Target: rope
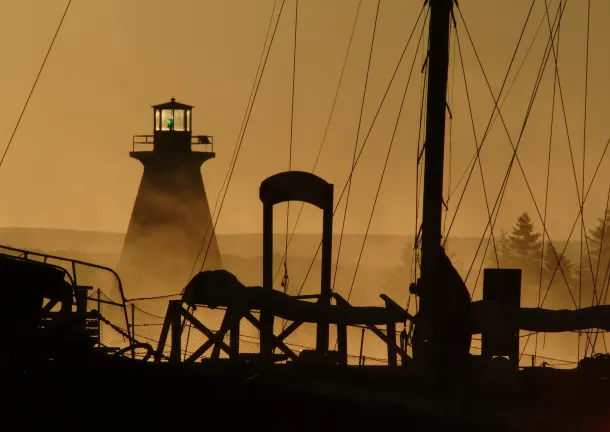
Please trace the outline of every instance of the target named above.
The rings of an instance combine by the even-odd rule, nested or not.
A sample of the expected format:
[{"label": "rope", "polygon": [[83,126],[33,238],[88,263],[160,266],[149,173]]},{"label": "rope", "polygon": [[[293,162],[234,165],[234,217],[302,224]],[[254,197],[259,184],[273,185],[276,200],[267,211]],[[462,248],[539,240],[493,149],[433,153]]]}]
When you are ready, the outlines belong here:
[{"label": "rope", "polygon": [[107,319],[98,311],[98,316],[99,320],[103,322],[122,336],[131,342],[138,343],[130,335],[119,327],[115,325],[110,321]]},{"label": "rope", "polygon": [[[331,109],[320,146],[319,146],[315,161],[312,168],[311,172],[314,173],[320,158],[321,153],[325,143],[327,135],[334,112],[346,67],[347,61],[351,48],[359,13],[361,2],[363,0],[359,0],[358,6],[357,8],[353,26],[341,72]],[[288,243],[289,247],[300,219],[305,203],[302,202],[292,231]],[[272,285],[274,284],[278,276],[283,263],[286,257],[285,253],[275,274]]]},{"label": "rope", "polygon": [[[236,162],[239,154],[252,109],[257,96],[260,83],[274,39],[274,38],[284,6],[285,0],[282,3],[276,23],[272,33],[268,49],[266,50],[270,32],[273,25],[273,19],[277,2],[277,0],[274,3],[265,41],[261,54],[261,56],[246,109],[236,144],[234,148],[233,155],[222,186],[217,196],[214,208],[213,214],[216,213],[216,208],[221,195],[222,197],[217,215],[216,222],[218,221]],[[195,258],[189,279],[192,277],[198,260],[205,246],[205,239],[210,228],[214,229],[216,223],[213,222],[213,215],[206,229],[200,250]],[[202,270],[212,241],[211,240],[208,244],[201,267]],[[222,193],[224,187],[224,195]]]},{"label": "rope", "polygon": [[38,82],[45,65],[50,54],[63,23],[72,2],[72,0],[69,0],[64,11],[50,45],[45,56],[34,82],[26,101],[15,126],[12,133],[8,143],[6,147],[0,160],[0,167],[1,167],[10,148],[19,126],[24,115],[27,107]]},{"label": "rope", "polygon": [[[371,132],[381,110],[385,102],[387,96],[396,76],[398,70],[401,64],[409,44],[425,8],[426,2],[421,11],[412,30],[394,71],[374,116],[369,129],[362,146],[359,151],[354,165],[348,177],[348,182],[352,177],[358,162],[367,143]],[[297,295],[299,295],[303,288],[317,256],[320,250],[322,243],[320,242],[313,258]],[[336,212],[344,194],[347,188],[347,183],[345,184],[333,212],[333,217]],[[426,12],[426,19],[428,14]]]},{"label": "rope", "polygon": [[[513,155],[506,174],[505,179],[493,209],[498,208],[496,218],[499,213],[499,206],[501,205],[502,199],[506,190],[507,181],[511,171],[515,159],[521,171],[527,187],[539,217],[542,220],[541,214],[535,199],[528,180],[526,176],[517,153],[519,146],[520,146],[523,133],[533,106],[533,102],[538,91],[544,70],[550,56],[551,47],[553,46],[553,41],[555,36],[553,31],[551,31],[550,43],[540,69],[539,74],[526,115],[519,136],[516,147],[513,143],[502,115],[500,111],[497,111],[503,125],[512,148],[513,148]],[[458,8],[465,29],[472,45],[481,70],[482,70],[485,81],[497,107],[498,101],[494,95],[479,57],[466,24],[462,15]],[[571,296],[575,304],[576,304],[565,275],[560,267],[561,272],[564,277],[565,281]],[[543,225],[544,232],[548,237],[548,232],[545,225]],[[476,253],[478,254],[483,239],[482,238]],[[474,264],[474,260],[469,271],[470,272]],[[549,242],[552,247],[552,243],[549,236]],[[455,221],[455,216],[452,223]],[[488,230],[486,226],[485,231]]]},{"label": "rope", "polygon": [[[586,157],[586,143],[587,121],[588,84],[589,70],[589,58],[590,36],[590,18],[591,2],[588,0],[587,5],[586,43],[585,64],[584,100],[583,136],[582,178],[581,183],[581,197],[584,198],[584,193]],[[583,247],[583,234],[586,238],[586,234],[584,218],[584,204],[581,198],[581,206],[583,210],[581,214],[580,264],[579,269],[579,308],[581,307],[582,295],[582,271],[583,267],[582,263]],[[588,345],[585,345],[584,353],[584,357],[587,357]],[[580,338],[578,338],[578,357],[580,354]],[[594,279],[593,298],[595,298],[595,275]],[[591,347],[593,354],[595,351],[595,346]],[[591,263],[591,258],[589,253],[589,260]],[[593,273],[593,269],[591,267],[591,273]],[[587,340],[591,343],[590,339]]]},{"label": "rope", "polygon": [[[526,116],[524,123],[527,122],[527,118],[529,117],[535,96],[539,88],[542,78],[543,73],[547,63],[550,56],[550,51],[553,47],[553,40],[554,38],[552,28],[549,21],[550,42],[547,46],[544,57],[543,56],[543,61],[539,70],[538,75],[530,104],[527,111]],[[498,198],[497,203],[501,203],[507,188],[506,188],[509,175],[513,165],[512,164],[517,155],[515,153],[516,149],[514,146],[513,149],[513,158],[510,163],[502,186],[500,195]],[[553,27],[557,21],[557,27],[554,32],[557,33],[559,29],[559,25],[561,17],[565,8],[565,4],[564,7],[561,11],[558,9]],[[560,269],[573,301],[576,306],[576,303],[569,287],[569,284],[563,272],[563,268],[560,267]],[[539,210],[535,200],[533,200],[536,209],[541,220],[543,220]],[[529,183],[524,175],[529,192],[532,197],[533,197]],[[477,277],[477,285],[481,274],[482,268],[480,268]],[[517,143],[517,149],[520,144],[520,140],[522,136],[523,130],[522,128],[521,134],[519,138],[519,142]],[[549,243],[551,246],[553,251],[555,250],[549,236]],[[504,125],[506,132],[507,130],[502,117],[500,113],[500,117]],[[548,232],[546,232],[546,226],[543,222],[543,228],[548,236]],[[495,219],[497,219],[499,212],[499,207],[498,209],[498,213],[496,213]],[[489,239],[485,250],[486,251],[489,244]],[[547,23],[548,21],[548,8],[547,10]],[[520,163],[519,159],[516,160]],[[475,287],[476,290],[476,284]]]},{"label": "rope", "polygon": [[[457,48],[459,55],[460,62],[468,107],[472,128],[476,154],[476,160],[478,163],[486,206],[490,226],[490,230],[494,253],[498,267],[500,266],[499,261],[493,228],[492,213],[489,206],[489,202],[487,194],[487,190],[484,177],[480,155],[480,148],[477,140],[476,129],[469,90],[466,75],[461,47],[459,39],[456,35]],[[445,236],[444,244],[446,244],[448,236],[448,232]],[[457,28],[456,33],[457,35]]]},{"label": "rope", "polygon": [[[584,203],[587,199],[591,190],[592,186],[600,168],[606,153],[610,144],[610,138],[607,142],[601,157],[599,161],[593,176],[585,195]],[[563,257],[573,233],[580,216],[580,209],[576,216],[567,240],[563,250],[560,256]],[[549,282],[549,286],[543,298],[541,303],[541,307],[542,307],[550,290],[550,286],[558,269],[558,265],[556,267],[550,281]]]},{"label": "rope", "polygon": [[358,258],[347,298],[348,303],[349,302],[353,289],[361,260],[374,213],[379,196],[391,153],[395,140],[396,133],[403,110],[404,104],[414,68],[419,50],[424,34],[425,26],[423,26],[422,30],[410,70],[405,88],[402,97],[400,106],[392,134],[377,189],[364,237]]},{"label": "rope", "polygon": [[[448,132],[449,137],[448,144],[448,156],[447,195],[448,197],[445,203],[448,209],[449,201],[449,194],[451,190],[452,172],[452,165],[453,129],[453,116],[451,113],[448,123]],[[450,27],[451,39],[450,38],[451,62],[451,91],[448,104],[451,108],[455,99],[454,95],[455,93],[455,63],[456,49],[452,39],[455,39],[455,34],[454,27]],[[445,211],[442,226],[442,236],[445,237],[447,216],[449,211]]]},{"label": "rope", "polygon": [[[352,161],[351,170],[353,172],[355,165],[362,122],[363,111],[365,103],[372,57],[374,46],[380,6],[380,0],[378,0],[371,41],[363,91],[361,103],[356,137],[354,145],[353,157]],[[341,252],[342,242],[347,215],[352,181],[352,177],[350,176],[347,183],[347,194],[344,215],[343,217],[335,266],[335,270],[332,285],[332,290],[335,290],[336,281],[340,256]]]},{"label": "rope", "polygon": [[[498,96],[502,95],[507,80],[518,51],[531,15],[535,0],[532,0],[532,2],[515,48],[501,87]],[[480,144],[477,148],[477,152],[475,158],[479,157],[481,149],[489,133],[494,115],[499,109],[496,98],[492,96],[494,100],[494,106]],[[456,208],[454,216],[447,231],[445,239],[447,238],[451,229],[460,206],[463,199],[464,193],[467,187],[474,169],[474,163],[469,173],[465,186]],[[480,60],[471,38],[458,4],[458,11],[462,20],[465,29],[470,39],[470,41],[480,65]],[[459,35],[456,30],[456,39],[459,49]]]},{"label": "rope", "polygon": [[[558,38],[556,49],[555,62],[555,67],[552,98],[549,141],[549,146],[547,164],[547,169],[545,190],[544,211],[544,219],[543,224],[547,223],[546,222],[548,207],[548,197],[550,177],[551,158],[553,137],[554,116],[556,95],[557,79],[557,72],[559,53],[559,45],[560,39]],[[542,289],[542,279],[544,264],[545,236],[542,236],[540,265],[538,299],[537,304],[539,308],[540,306]],[[535,345],[534,358],[536,358],[538,346],[538,332],[535,333]],[[560,1],[559,8],[561,8],[562,1]]]},{"label": "rope", "polygon": [[[295,7],[294,41],[293,58],[292,84],[291,105],[290,135],[289,146],[289,152],[288,171],[291,171],[292,163],[293,136],[294,126],[294,111],[295,89],[296,65],[297,43],[298,15],[298,7],[299,1],[296,0]],[[281,284],[285,294],[288,290],[289,280],[287,258],[289,243],[289,225],[290,201],[287,202],[286,225],[285,242],[284,263],[284,276]]]}]

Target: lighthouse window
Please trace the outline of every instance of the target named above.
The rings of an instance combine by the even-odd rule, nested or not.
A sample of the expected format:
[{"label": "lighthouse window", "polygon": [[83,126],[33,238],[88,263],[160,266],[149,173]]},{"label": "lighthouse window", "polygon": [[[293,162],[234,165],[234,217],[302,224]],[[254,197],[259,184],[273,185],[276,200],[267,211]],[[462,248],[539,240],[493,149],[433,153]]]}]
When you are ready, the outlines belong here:
[{"label": "lighthouse window", "polygon": [[174,110],[174,114],[173,118],[174,122],[174,130],[177,131],[185,131],[185,111],[183,110]]},{"label": "lighthouse window", "polygon": [[192,111],[188,110],[186,112],[186,129],[187,131],[191,131],[191,115],[190,117],[191,112]]},{"label": "lighthouse window", "polygon": [[161,129],[160,120],[160,116],[161,114],[159,110],[155,110],[155,130],[158,131]]},{"label": "lighthouse window", "polygon": [[173,130],[174,128],[174,121],[173,110],[165,109],[161,111],[161,130],[166,131]]}]

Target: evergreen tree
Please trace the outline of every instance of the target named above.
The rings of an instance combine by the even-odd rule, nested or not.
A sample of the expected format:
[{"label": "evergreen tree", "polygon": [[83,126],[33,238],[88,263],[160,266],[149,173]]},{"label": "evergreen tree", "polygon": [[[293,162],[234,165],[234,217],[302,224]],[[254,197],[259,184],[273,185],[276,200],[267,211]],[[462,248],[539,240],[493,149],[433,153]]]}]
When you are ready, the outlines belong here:
[{"label": "evergreen tree", "polygon": [[516,225],[513,227],[511,235],[508,238],[508,242],[507,246],[510,251],[511,263],[511,267],[521,268],[524,271],[522,277],[524,282],[529,283],[538,282],[539,277],[541,245],[539,240],[540,234],[534,232],[534,226],[528,214],[525,212],[518,217]]},{"label": "evergreen tree", "polygon": [[393,268],[386,282],[382,286],[384,292],[396,301],[402,301],[408,297],[409,293],[408,289],[411,281],[411,273],[413,257],[413,244],[409,242],[404,245],[402,252],[399,265]]},{"label": "evergreen tree", "polygon": [[[553,285],[555,285],[557,281],[563,281],[562,271],[571,287],[575,283],[578,276],[578,269],[565,255],[561,257],[561,250],[556,250],[550,243],[546,243],[543,262],[543,280],[548,283],[553,277]],[[558,258],[560,258],[560,266],[558,264]]]},{"label": "evergreen tree", "polygon": [[[488,248],[485,265],[489,268],[498,268],[498,263],[500,268],[510,268],[514,267],[512,254],[509,243],[509,240],[505,231],[501,230],[500,234],[494,237],[494,241],[490,241]],[[495,251],[494,248],[494,243],[495,245]]]},{"label": "evergreen tree", "polygon": [[594,229],[589,229],[590,236],[588,236],[591,259],[593,266],[593,270],[596,271],[598,262],[600,263],[599,267],[600,269],[599,273],[603,275],[605,272],[605,268],[610,257],[610,209],[606,213],[604,218],[598,218],[598,224]]}]

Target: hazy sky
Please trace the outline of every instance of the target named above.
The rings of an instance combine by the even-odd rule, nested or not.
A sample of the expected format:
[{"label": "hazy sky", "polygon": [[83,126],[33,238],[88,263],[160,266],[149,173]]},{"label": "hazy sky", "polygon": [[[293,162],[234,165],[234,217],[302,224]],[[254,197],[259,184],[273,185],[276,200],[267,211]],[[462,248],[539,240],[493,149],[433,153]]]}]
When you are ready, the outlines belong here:
[{"label": "hazy sky", "polygon": [[[126,230],[142,171],[138,162],[129,158],[132,135],[152,133],[152,105],[174,98],[193,106],[194,133],[214,135],[217,157],[203,166],[204,181],[213,207],[235,147],[274,4],[273,0],[175,0],[169,3],[155,0],[74,1],[0,173],[1,226],[37,226],[113,231]],[[258,185],[266,177],[288,168],[295,0],[287,0],[217,229],[220,233],[260,231],[263,210],[258,197]],[[299,10],[292,169],[311,170],[326,125],[357,8],[358,0],[301,0]],[[66,0],[3,0],[0,28],[2,59],[0,66],[0,149],[5,148],[66,4]],[[317,173],[336,185],[336,197],[341,192],[351,165],[376,5],[375,0],[363,0],[343,83]],[[420,51],[372,225],[371,232],[411,234],[414,228],[415,179],[422,59]],[[461,0],[462,12],[495,93],[499,90],[531,1]],[[569,1],[561,29],[559,70],[577,176],[581,182],[582,168],[587,1]],[[418,30],[356,170],[346,228],[351,233],[365,230],[415,48]],[[381,4],[359,142],[363,140],[423,2],[419,0],[381,0]],[[585,180],[587,186],[610,132],[607,121],[610,63],[605,25],[610,14],[610,2],[592,0],[589,87]],[[560,104],[556,107],[549,200],[549,230],[554,238],[566,238],[577,213],[578,200]],[[553,62],[551,58],[518,153],[536,199],[543,210],[553,86]],[[475,147],[459,61],[449,98],[453,114],[452,188],[472,157]],[[546,20],[503,110],[513,142],[517,140],[549,33]],[[493,104],[458,14],[458,31],[479,141],[488,120]],[[481,154],[488,199],[494,203],[512,152],[500,121],[496,121]],[[477,166],[452,232],[457,235],[480,235],[488,218]],[[498,222],[500,227],[509,228],[521,211],[530,211],[537,226],[541,226],[519,169],[515,164]],[[584,211],[590,223],[605,208],[609,163],[605,159]],[[545,11],[545,0],[537,0],[516,61],[519,65]],[[311,210],[299,224],[302,231],[319,231],[322,217]],[[450,215],[454,212],[460,190],[449,202]],[[553,17],[559,0],[548,0]],[[342,210],[335,220],[335,230],[340,228]]]}]

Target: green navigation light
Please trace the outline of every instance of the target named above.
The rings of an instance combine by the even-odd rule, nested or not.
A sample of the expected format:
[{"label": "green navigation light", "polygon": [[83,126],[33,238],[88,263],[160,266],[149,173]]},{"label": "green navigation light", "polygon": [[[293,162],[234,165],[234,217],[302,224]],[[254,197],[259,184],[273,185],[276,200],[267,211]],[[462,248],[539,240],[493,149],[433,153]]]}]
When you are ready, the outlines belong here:
[{"label": "green navigation light", "polygon": [[174,123],[173,120],[174,119],[168,119],[167,122],[167,124],[170,129],[172,128]]}]

